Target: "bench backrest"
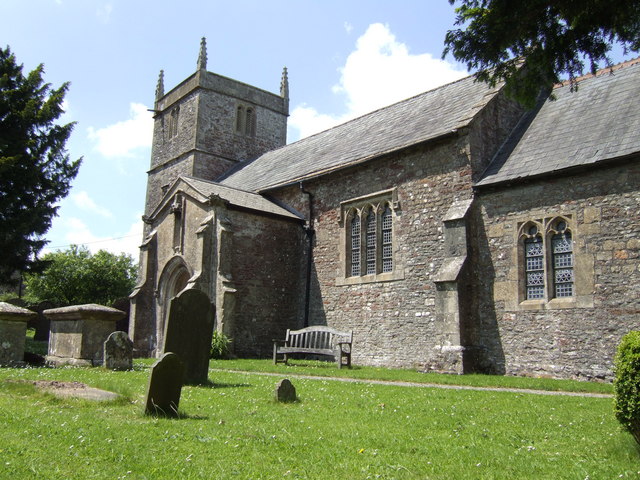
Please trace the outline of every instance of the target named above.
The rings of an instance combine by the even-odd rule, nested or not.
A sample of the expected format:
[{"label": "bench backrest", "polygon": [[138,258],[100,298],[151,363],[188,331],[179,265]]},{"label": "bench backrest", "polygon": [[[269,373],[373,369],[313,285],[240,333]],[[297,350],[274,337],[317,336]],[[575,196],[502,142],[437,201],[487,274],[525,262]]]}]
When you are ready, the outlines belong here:
[{"label": "bench backrest", "polygon": [[342,332],[326,326],[313,326],[298,330],[287,330],[286,337],[287,344],[292,347],[319,349],[333,349],[338,342],[345,342],[352,343],[352,331],[346,332]]}]

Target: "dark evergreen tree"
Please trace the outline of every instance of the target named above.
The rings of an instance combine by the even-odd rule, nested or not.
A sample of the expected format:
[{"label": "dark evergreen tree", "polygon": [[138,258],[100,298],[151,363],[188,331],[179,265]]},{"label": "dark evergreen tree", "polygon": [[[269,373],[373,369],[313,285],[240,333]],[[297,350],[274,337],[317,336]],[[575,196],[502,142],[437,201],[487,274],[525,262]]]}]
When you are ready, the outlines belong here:
[{"label": "dark evergreen tree", "polygon": [[55,204],[68,194],[71,180],[77,175],[82,159],[71,161],[64,148],[75,124],[58,125],[56,121],[63,112],[62,102],[70,84],[64,83],[59,89],[53,89],[43,79],[44,68],[42,64],[25,76],[22,72],[23,66],[17,64],[15,56],[8,47],[0,50],[0,283],[10,283],[15,273],[37,270],[40,265],[36,257],[46,242],[43,237],[49,228],[58,208]]},{"label": "dark evergreen tree", "polygon": [[457,60],[466,64],[469,70],[477,70],[477,78],[492,85],[505,79],[507,91],[525,105],[532,106],[541,88],[549,88],[563,77],[569,79],[573,88],[577,87],[576,78],[585,72],[585,63],[593,74],[598,68],[611,65],[609,54],[613,44],[620,44],[625,53],[640,50],[640,0],[529,0],[525,1],[503,0],[449,0],[450,4],[460,3],[456,10],[456,24],[464,28],[449,31],[446,36],[443,57],[450,52]]}]

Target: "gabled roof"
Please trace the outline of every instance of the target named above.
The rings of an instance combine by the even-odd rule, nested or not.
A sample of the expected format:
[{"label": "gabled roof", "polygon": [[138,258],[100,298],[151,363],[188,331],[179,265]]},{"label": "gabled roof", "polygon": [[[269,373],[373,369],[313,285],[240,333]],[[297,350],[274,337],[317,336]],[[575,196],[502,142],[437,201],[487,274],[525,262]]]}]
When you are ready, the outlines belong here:
[{"label": "gabled roof", "polygon": [[577,92],[572,92],[567,84],[552,90],[556,100],[547,99],[537,111],[530,112],[521,122],[498,152],[477,185],[482,186],[559,172],[566,169],[585,166],[640,153],[640,62],[631,61],[610,73],[606,69],[596,76],[587,77],[581,81]]},{"label": "gabled roof", "polygon": [[218,198],[222,201],[234,207],[298,220],[303,220],[302,216],[286,209],[280,206],[261,195],[221,185],[215,182],[205,180],[186,176],[182,176],[177,178],[169,188],[163,198],[153,212],[151,218],[156,217],[159,213],[173,197],[177,191],[181,191],[190,196],[201,203],[205,203],[212,198]]},{"label": "gabled roof", "polygon": [[360,117],[341,125],[269,152],[251,162],[244,163],[221,180],[221,184],[252,191],[263,191],[314,177],[363,162],[406,147],[454,133],[468,125],[476,114],[498,92],[499,88],[489,88],[486,84],[477,82],[470,76]]}]

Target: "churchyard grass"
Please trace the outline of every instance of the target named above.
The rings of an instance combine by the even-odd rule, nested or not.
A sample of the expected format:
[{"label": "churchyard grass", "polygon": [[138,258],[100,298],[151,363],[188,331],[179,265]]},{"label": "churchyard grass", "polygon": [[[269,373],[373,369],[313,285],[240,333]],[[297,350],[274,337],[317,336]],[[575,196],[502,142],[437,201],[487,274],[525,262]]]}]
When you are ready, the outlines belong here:
[{"label": "churchyard grass", "polygon": [[[277,404],[272,397],[276,383],[295,369],[285,368],[281,377],[218,370],[221,362],[212,360],[208,386],[183,388],[179,420],[143,416],[143,400],[151,362],[136,362],[134,372],[112,372],[100,368],[0,369],[0,478],[23,479],[222,479],[231,478],[254,479],[290,478],[307,479],[347,478],[360,479],[526,479],[567,479],[636,478],[640,475],[640,453],[632,437],[621,429],[614,417],[611,398],[539,395],[509,392],[456,390],[342,382],[324,378],[311,379],[291,377],[300,401],[290,404]],[[76,381],[124,394],[123,400],[99,403],[75,399],[61,399],[39,392],[24,380],[53,380]]]}]

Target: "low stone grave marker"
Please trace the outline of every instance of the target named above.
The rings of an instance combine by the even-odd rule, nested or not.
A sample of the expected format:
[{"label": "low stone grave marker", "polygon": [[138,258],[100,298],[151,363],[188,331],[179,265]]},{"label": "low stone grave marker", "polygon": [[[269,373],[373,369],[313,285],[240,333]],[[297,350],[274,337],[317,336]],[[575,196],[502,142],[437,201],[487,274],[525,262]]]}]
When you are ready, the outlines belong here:
[{"label": "low stone grave marker", "polygon": [[177,354],[170,352],[166,352],[152,367],[145,400],[145,414],[160,416],[177,417],[179,404],[185,369],[183,363]]},{"label": "low stone grave marker", "polygon": [[133,366],[133,343],[125,332],[121,331],[112,332],[104,343],[104,367],[111,370],[131,370]]},{"label": "low stone grave marker", "polygon": [[44,314],[50,321],[50,333],[47,362],[54,365],[98,366],[103,364],[104,342],[115,329],[115,322],[126,314],[122,311],[109,307],[93,304],[85,304],[45,310]]},{"label": "low stone grave marker", "polygon": [[278,402],[289,403],[297,401],[296,390],[292,383],[287,379],[283,379],[276,384],[275,393],[275,400]]},{"label": "low stone grave marker", "polygon": [[24,366],[24,350],[26,337],[27,323],[30,319],[35,318],[37,314],[27,309],[4,302],[0,302],[0,366]]},{"label": "low stone grave marker", "polygon": [[214,309],[207,295],[198,289],[188,289],[171,299],[164,340],[163,352],[175,352],[185,364],[185,384],[202,384],[207,382],[208,378],[209,356],[213,331]]}]

